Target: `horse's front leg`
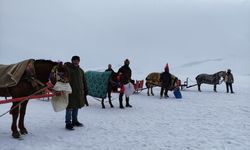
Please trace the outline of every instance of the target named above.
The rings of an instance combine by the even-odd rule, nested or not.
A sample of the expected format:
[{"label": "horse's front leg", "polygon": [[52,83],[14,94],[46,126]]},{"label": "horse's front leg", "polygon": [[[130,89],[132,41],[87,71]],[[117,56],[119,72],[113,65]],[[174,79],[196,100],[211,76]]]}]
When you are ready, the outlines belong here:
[{"label": "horse's front leg", "polygon": [[103,110],[104,108],[105,110],[104,99],[103,97],[101,101],[102,106]]},{"label": "horse's front leg", "polygon": [[85,102],[86,106],[89,106],[88,99],[87,101],[87,96],[85,94]]},{"label": "horse's front leg", "polygon": [[217,92],[217,87],[215,83],[214,88],[214,92]]},{"label": "horse's front leg", "polygon": [[153,89],[153,87],[151,87],[151,92],[152,96],[154,96]]},{"label": "horse's front leg", "polygon": [[201,92],[201,87],[200,89],[201,85],[202,84],[197,84],[198,86],[198,91]]},{"label": "horse's front leg", "polygon": [[150,90],[148,86],[147,91],[147,95],[150,96],[149,90]]},{"label": "horse's front leg", "polygon": [[114,107],[111,100],[111,91],[108,91],[108,96],[110,107],[113,108]]},{"label": "horse's front leg", "polygon": [[18,126],[20,130],[20,133],[23,134],[28,134],[28,132],[24,125],[24,120],[26,112],[26,109],[28,101],[26,101],[21,104],[20,113],[19,121]]},{"label": "horse's front leg", "polygon": [[[11,124],[12,136],[14,138],[19,138],[20,136],[20,134],[17,129],[17,121],[19,114],[19,106],[17,106],[18,104],[18,102],[13,102],[13,104],[11,108],[12,109],[14,110],[9,111],[11,112],[10,113],[12,116],[12,126]],[[16,107],[15,109],[12,108]]]}]

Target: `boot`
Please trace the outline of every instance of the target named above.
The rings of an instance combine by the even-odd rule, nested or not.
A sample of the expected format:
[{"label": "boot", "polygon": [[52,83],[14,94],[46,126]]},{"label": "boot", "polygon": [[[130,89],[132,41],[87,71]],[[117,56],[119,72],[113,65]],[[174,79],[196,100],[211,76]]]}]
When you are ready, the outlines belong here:
[{"label": "boot", "polygon": [[74,122],[72,122],[72,126],[81,127],[85,126],[84,125],[78,121]]},{"label": "boot", "polygon": [[126,107],[131,107],[133,106],[129,104],[129,97],[126,97]]},{"label": "boot", "polygon": [[122,110],[124,107],[122,101],[123,101],[122,96],[123,95],[119,95],[119,99],[120,107]]},{"label": "boot", "polygon": [[68,130],[74,130],[73,125],[70,123],[66,123],[65,128]]}]

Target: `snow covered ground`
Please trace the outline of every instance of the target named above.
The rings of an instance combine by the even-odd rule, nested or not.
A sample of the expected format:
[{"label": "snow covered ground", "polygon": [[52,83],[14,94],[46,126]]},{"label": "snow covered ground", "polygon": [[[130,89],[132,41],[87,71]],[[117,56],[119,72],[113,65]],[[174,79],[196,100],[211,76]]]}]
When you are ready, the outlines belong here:
[{"label": "snow covered ground", "polygon": [[[12,139],[10,130],[11,118],[10,114],[0,118],[0,144],[1,150],[14,150],[18,149],[27,150],[48,150],[46,149],[55,150],[87,149],[96,150],[127,149],[139,149],[190,150],[219,150],[223,149],[230,150],[248,150],[250,145],[249,139],[250,137],[250,104],[249,97],[250,83],[249,76],[237,77],[237,81],[234,85],[236,94],[229,94],[225,93],[225,85],[220,85],[217,93],[212,92],[212,86],[204,86],[201,93],[195,88],[188,89],[182,92],[183,99],[179,100],[175,99],[172,93],[169,93],[170,99],[159,99],[159,88],[155,88],[155,92],[156,96],[148,97],[145,91],[131,97],[131,102],[133,108],[120,109],[118,106],[118,99],[113,100],[114,108],[110,108],[106,102],[107,109],[101,109],[100,103],[91,97],[87,97],[91,106],[82,108],[79,112],[79,120],[84,123],[84,127],[71,131],[64,130],[64,118],[65,112],[61,112],[57,113],[53,112],[50,102],[38,100],[31,100],[28,106],[26,120],[26,124],[29,134],[22,137],[22,140]],[[10,108],[10,104],[0,105],[0,113],[2,113]],[[114,94],[113,99],[119,95]]]}]

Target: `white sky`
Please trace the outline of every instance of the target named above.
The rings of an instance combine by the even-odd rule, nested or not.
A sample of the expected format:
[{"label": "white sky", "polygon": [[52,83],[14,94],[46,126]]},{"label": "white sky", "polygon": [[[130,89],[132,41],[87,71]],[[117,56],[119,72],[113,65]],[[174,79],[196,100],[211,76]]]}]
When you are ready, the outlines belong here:
[{"label": "white sky", "polygon": [[[243,57],[248,60],[250,53],[250,2],[247,0],[145,0],[41,0],[0,0],[0,64],[14,63],[27,58],[40,58],[56,60],[69,61],[72,55],[80,55],[83,61],[83,65],[90,66],[102,67],[109,63],[121,63],[125,58],[129,58],[139,65],[147,64],[148,60],[158,61],[162,64],[166,62],[170,62],[180,65],[194,61],[201,61],[209,59],[216,59],[228,57]],[[180,64],[179,59],[184,61]],[[178,57],[178,61],[176,63],[176,57]]]}]

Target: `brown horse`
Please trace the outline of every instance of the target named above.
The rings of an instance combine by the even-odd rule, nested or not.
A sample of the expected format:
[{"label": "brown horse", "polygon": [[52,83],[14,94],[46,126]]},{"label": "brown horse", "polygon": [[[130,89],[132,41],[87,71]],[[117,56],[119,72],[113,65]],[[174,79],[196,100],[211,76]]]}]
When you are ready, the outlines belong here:
[{"label": "brown horse", "polygon": [[[149,97],[150,95],[149,89],[150,90],[151,88],[151,95],[153,95],[154,97],[153,88],[154,87],[158,86],[159,87],[161,86],[160,77],[160,73],[156,72],[152,72],[154,73],[150,73],[146,78],[146,83],[145,83],[148,90],[147,93]],[[178,82],[178,78],[175,76],[171,74],[171,85],[169,90],[173,90],[177,85],[178,87],[177,80]]]},{"label": "brown horse", "polygon": [[[0,88],[0,96],[10,97],[15,98],[21,97],[28,96],[32,94],[40,89],[45,86],[45,85],[49,80],[50,75],[51,71],[54,66],[59,65],[57,64],[59,63],[48,60],[35,60],[34,63],[34,68],[33,66],[34,71],[31,71],[26,69],[19,82],[15,86],[3,88]],[[13,104],[11,108],[15,108],[10,111],[10,113],[12,116],[12,126],[11,124],[12,136],[15,138],[19,138],[21,133],[22,134],[28,134],[28,132],[24,125],[24,121],[27,103],[28,103],[28,99],[27,101],[25,101],[19,105],[19,102],[13,102]],[[17,126],[17,122],[19,116],[18,128],[20,129],[20,132],[18,131]]]}]

